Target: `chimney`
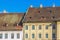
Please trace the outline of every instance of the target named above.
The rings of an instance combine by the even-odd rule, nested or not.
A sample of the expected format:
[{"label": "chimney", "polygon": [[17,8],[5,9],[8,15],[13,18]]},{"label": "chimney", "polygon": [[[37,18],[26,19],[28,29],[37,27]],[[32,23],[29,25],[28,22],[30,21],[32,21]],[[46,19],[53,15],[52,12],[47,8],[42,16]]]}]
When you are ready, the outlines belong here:
[{"label": "chimney", "polygon": [[44,5],[40,4],[40,8],[44,7],[42,6]]},{"label": "chimney", "polygon": [[34,5],[30,5],[31,9],[33,6]]},{"label": "chimney", "polygon": [[55,4],[53,4],[53,7],[55,7]]}]

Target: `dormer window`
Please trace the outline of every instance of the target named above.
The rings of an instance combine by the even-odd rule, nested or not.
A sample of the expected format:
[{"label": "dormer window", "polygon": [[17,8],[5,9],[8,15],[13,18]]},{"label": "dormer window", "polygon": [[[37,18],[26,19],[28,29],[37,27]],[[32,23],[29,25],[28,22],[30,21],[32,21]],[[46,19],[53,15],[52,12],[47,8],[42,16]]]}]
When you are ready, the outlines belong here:
[{"label": "dormer window", "polygon": [[40,13],[40,11],[37,12]]},{"label": "dormer window", "polygon": [[28,17],[31,19],[33,17]]},{"label": "dormer window", "polygon": [[56,18],[54,17],[56,16],[52,16],[52,19]]},{"label": "dormer window", "polygon": [[49,13],[52,13],[52,10],[49,10]]},{"label": "dormer window", "polygon": [[15,23],[14,26],[18,26],[18,23]]},{"label": "dormer window", "polygon": [[44,18],[44,16],[41,17]]},{"label": "dormer window", "polygon": [[55,18],[54,15],[53,18]]}]

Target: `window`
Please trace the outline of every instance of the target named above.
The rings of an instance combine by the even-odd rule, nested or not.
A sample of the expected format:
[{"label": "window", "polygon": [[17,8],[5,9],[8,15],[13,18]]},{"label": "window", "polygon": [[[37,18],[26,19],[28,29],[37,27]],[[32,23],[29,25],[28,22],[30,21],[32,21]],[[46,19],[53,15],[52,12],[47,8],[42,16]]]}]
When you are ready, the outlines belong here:
[{"label": "window", "polygon": [[46,34],[46,38],[48,38],[48,34]]},{"label": "window", "polygon": [[25,34],[25,37],[28,38],[28,34]]},{"label": "window", "polygon": [[56,16],[52,16],[53,20],[55,17]]},{"label": "window", "polygon": [[44,16],[41,17],[44,19]]},{"label": "window", "polygon": [[31,19],[33,17],[28,17]]},{"label": "window", "polygon": [[32,30],[36,29],[35,28],[34,24],[33,26],[32,24]]},{"label": "window", "polygon": [[40,10],[37,12],[40,13]]},{"label": "window", "polygon": [[8,34],[6,33],[5,35],[5,39],[7,39],[8,38]]},{"label": "window", "polygon": [[17,33],[17,39],[21,38],[20,37],[20,33]]},{"label": "window", "polygon": [[36,37],[34,36],[36,35],[32,34],[32,38]]},{"label": "window", "polygon": [[25,29],[28,30],[28,25],[26,25]]},{"label": "window", "polygon": [[48,25],[46,25],[46,29],[48,29]]},{"label": "window", "polygon": [[55,29],[55,25],[56,26],[54,23],[52,28]]},{"label": "window", "polygon": [[50,13],[52,13],[52,10],[47,11]]},{"label": "window", "polygon": [[52,38],[55,38],[55,33],[53,33],[52,36]]},{"label": "window", "polygon": [[41,29],[41,25],[39,25],[39,29]]},{"label": "window", "polygon": [[39,34],[39,38],[41,38],[41,34]]},{"label": "window", "polygon": [[0,34],[0,39],[2,39],[2,34]]},{"label": "window", "polygon": [[14,39],[14,33],[11,33],[11,39]]}]

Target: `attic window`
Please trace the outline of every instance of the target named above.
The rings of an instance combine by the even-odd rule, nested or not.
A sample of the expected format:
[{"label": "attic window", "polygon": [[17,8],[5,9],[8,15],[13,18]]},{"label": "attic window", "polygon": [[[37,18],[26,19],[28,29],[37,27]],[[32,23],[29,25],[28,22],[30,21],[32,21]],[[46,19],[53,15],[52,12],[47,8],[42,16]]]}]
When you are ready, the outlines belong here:
[{"label": "attic window", "polygon": [[31,19],[33,17],[28,17]]},{"label": "attic window", "polygon": [[56,16],[52,16],[53,20],[55,17]]},{"label": "attic window", "polygon": [[40,13],[40,11],[37,12]]},{"label": "attic window", "polygon": [[44,18],[44,16],[41,17]]},{"label": "attic window", "polygon": [[49,13],[52,13],[52,10],[50,10]]},{"label": "attic window", "polygon": [[15,23],[14,26],[18,26],[18,23]]}]

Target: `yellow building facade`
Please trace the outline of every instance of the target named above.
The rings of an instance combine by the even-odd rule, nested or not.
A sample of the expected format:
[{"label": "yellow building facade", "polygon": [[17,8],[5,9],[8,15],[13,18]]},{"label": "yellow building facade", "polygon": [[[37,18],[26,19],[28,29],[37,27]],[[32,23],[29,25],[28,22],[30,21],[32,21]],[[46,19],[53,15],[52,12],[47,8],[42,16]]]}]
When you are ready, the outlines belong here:
[{"label": "yellow building facade", "polygon": [[[54,30],[52,29],[52,25],[51,25],[52,23],[25,23],[23,25],[24,40],[52,40],[53,38],[52,38],[53,33],[56,35],[55,33],[57,32],[55,31],[56,29],[54,29]],[[34,28],[33,28],[33,25],[34,25]],[[34,34],[34,35],[33,35]],[[34,37],[33,36],[34,36]],[[54,39],[55,39],[55,38]]]},{"label": "yellow building facade", "polygon": [[[60,40],[60,20],[59,22],[60,18],[59,20],[60,14],[58,13],[60,13],[59,9],[60,11],[60,7],[58,8],[59,7],[55,8],[51,8],[47,7],[48,8],[40,8],[42,9],[36,8],[29,8],[29,9],[24,18],[23,23],[23,40]],[[56,13],[55,14],[55,12],[56,12]]]}]

